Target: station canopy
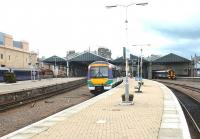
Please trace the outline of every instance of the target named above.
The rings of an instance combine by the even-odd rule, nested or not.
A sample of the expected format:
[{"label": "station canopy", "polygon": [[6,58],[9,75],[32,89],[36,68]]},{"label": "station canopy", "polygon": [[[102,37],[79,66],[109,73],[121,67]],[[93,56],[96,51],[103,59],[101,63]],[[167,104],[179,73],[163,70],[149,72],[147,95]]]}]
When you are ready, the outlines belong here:
[{"label": "station canopy", "polygon": [[[129,65],[130,64],[137,62],[138,62],[138,57],[140,62],[141,58],[137,56],[130,54],[130,59],[127,61],[129,61]],[[121,64],[125,63],[125,60],[123,56],[122,56],[118,58],[117,58],[111,62],[114,64]],[[143,63],[148,63],[148,61],[143,58],[142,61],[143,59]]]},{"label": "station canopy", "polygon": [[68,57],[67,59],[68,59],[70,63],[73,62],[84,64],[89,64],[95,61],[106,61],[111,62],[109,61],[111,60],[106,58],[91,52],[87,51],[84,52],[79,54],[76,54]]},{"label": "station canopy", "polygon": [[74,63],[85,64],[87,65],[95,61],[104,61],[111,62],[111,60],[96,54],[91,52],[85,51],[86,52],[79,53],[75,53],[65,58],[62,58],[55,55],[43,60],[44,63],[54,64],[56,63],[58,65],[66,65],[67,61],[70,63]]},{"label": "station canopy", "polygon": [[112,61],[113,64],[121,64],[125,63],[125,60],[122,55],[121,57],[119,57]]},{"label": "station canopy", "polygon": [[52,56],[43,60],[44,63],[55,64],[56,63],[58,65],[66,65],[66,60],[63,58],[59,57],[55,55],[53,56]]},{"label": "station canopy", "polygon": [[[92,52],[86,51],[85,52],[79,53],[75,53],[71,55],[66,58],[62,58],[55,55],[45,59],[42,61],[45,63],[60,65],[66,65],[68,61],[70,63],[75,63],[87,65],[95,61],[106,61],[112,63],[112,64],[121,65],[125,63],[123,56],[120,57],[115,59],[115,60],[108,59]],[[190,63],[191,61],[185,58],[184,58],[172,53],[169,54],[164,56],[157,59],[151,62],[156,63]],[[138,56],[137,56],[130,54],[129,64],[136,63],[138,62]],[[148,61],[143,58],[143,63],[147,63],[150,61]],[[140,58],[139,56],[139,60],[140,62]]]},{"label": "station canopy", "polygon": [[153,63],[190,63],[191,61],[185,58],[172,53],[169,54],[164,56],[153,61]]}]

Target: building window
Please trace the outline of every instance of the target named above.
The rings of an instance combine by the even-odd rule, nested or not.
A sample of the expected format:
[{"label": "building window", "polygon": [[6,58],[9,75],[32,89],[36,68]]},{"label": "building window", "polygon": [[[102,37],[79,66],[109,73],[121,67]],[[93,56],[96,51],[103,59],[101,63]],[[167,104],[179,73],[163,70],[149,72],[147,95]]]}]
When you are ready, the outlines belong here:
[{"label": "building window", "polygon": [[9,62],[11,58],[11,57],[9,54]]},{"label": "building window", "polygon": [[13,46],[17,48],[22,48],[22,43],[19,41],[13,41]]},{"label": "building window", "polygon": [[3,54],[1,54],[1,59],[3,59]]},{"label": "building window", "polygon": [[4,40],[4,33],[0,32],[0,45],[4,45],[5,41]]}]

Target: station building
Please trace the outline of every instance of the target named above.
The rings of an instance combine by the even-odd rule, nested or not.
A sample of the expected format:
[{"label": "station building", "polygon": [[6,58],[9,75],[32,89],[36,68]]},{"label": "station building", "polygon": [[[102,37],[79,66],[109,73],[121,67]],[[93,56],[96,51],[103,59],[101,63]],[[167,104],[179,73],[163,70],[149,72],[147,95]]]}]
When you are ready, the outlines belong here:
[{"label": "station building", "polygon": [[[191,61],[185,58],[172,53],[169,54],[164,56],[153,60],[147,60],[145,59],[131,54],[129,59],[128,62],[129,74],[132,76],[137,77],[138,75],[138,70],[140,75],[141,75],[141,70],[143,78],[153,79],[153,73],[154,71],[171,69],[175,70],[177,76],[191,76],[192,72],[191,70],[193,65]],[[120,67],[122,75],[125,76],[125,61],[122,56],[118,58],[113,60],[109,59],[106,58],[94,53],[87,51],[80,53],[76,53],[66,58],[60,58],[56,56],[51,57],[44,60],[43,62],[50,65],[47,67],[51,67],[58,66],[59,71],[64,71],[66,75],[73,77],[78,77],[83,76],[81,77],[87,76],[87,69],[89,64],[95,61],[107,61],[111,63]],[[142,71],[141,69],[139,65],[140,65],[141,61],[142,61]]]},{"label": "station building", "polygon": [[87,75],[88,65],[93,62],[96,61],[106,61],[111,62],[111,60],[110,60],[92,52],[86,51],[85,51],[81,53],[75,53],[67,57],[63,58],[61,58],[57,56],[53,56],[43,60],[43,68],[48,68],[54,71],[55,74],[57,72],[56,69],[58,69],[58,75],[60,73],[66,72],[64,73],[66,76],[75,77],[86,77]]},{"label": "station building", "polygon": [[107,48],[103,47],[99,47],[98,50],[98,55],[102,56],[106,58],[111,59],[111,55],[112,53],[110,52],[112,51]]},{"label": "station building", "polygon": [[30,68],[31,66],[36,65],[37,61],[37,53],[29,51],[29,43],[25,41],[16,41],[12,39],[14,38],[10,35],[0,32],[0,67],[17,68]]},{"label": "station building", "polygon": [[148,78],[151,79],[154,71],[167,70],[171,69],[175,71],[176,72],[176,76],[184,76],[186,77],[191,76],[191,61],[185,58],[172,53],[171,53],[169,54],[168,54],[164,56],[159,58],[152,61],[149,61],[148,72]]},{"label": "station building", "polygon": [[[129,74],[130,76],[134,76],[134,77],[138,76],[138,69],[140,72],[141,70],[140,66],[139,66],[141,61],[142,61],[142,65],[143,65],[142,67],[142,71],[143,77],[147,78],[147,67],[149,62],[143,58],[142,59],[142,60],[141,59],[141,57],[140,57],[130,54],[130,59],[128,60],[128,64]],[[122,68],[122,75],[125,76],[125,60],[122,55],[121,57],[117,58],[111,62],[113,63],[113,64],[118,66]],[[141,72],[139,73],[140,75],[141,73]]]}]

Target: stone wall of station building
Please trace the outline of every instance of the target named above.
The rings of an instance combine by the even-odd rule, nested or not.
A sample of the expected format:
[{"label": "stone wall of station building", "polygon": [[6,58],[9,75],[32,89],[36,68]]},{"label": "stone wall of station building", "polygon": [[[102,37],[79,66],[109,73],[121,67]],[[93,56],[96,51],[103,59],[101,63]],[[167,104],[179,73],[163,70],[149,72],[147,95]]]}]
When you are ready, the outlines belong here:
[{"label": "stone wall of station building", "polygon": [[35,65],[36,67],[37,59],[37,53],[30,52],[29,50],[29,46],[28,42],[24,41],[21,41],[21,48],[14,47],[13,43],[13,39],[11,35],[5,34],[4,37],[4,44],[1,44],[0,47],[0,67],[17,68],[30,68],[30,65]]}]

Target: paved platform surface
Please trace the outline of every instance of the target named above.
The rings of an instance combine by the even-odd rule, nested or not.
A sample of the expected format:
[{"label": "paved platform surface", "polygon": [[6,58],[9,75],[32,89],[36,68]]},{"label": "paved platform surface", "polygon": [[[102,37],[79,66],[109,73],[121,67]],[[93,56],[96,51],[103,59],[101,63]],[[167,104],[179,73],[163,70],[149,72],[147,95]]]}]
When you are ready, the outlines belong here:
[{"label": "paved platform surface", "polygon": [[190,137],[185,119],[179,104],[178,104],[176,99],[169,91],[166,87],[160,84],[153,81],[148,80],[144,80],[144,86],[142,86],[142,93],[134,93],[135,91],[136,82],[131,79],[129,83],[130,85],[130,93],[134,95],[134,105],[125,105],[121,103],[121,96],[124,92],[124,85],[123,83],[117,87],[107,92],[75,106],[60,112],[43,120],[3,137],[2,139],[23,139],[27,138],[38,139],[158,139],[156,138],[163,139],[161,138],[168,139],[183,139],[181,138],[189,139]]},{"label": "paved platform surface", "polygon": [[[162,113],[163,109],[163,94],[159,92],[162,90],[156,85],[152,86],[147,80],[143,89],[143,93],[135,94],[134,105],[124,106],[120,105],[121,101],[121,95],[124,91],[124,86],[122,85],[116,89],[111,90],[115,92],[112,96],[105,98],[86,108],[75,115],[70,117],[61,123],[58,124],[46,131],[39,135],[34,138],[36,139],[41,139],[46,138],[53,139],[57,138],[61,139],[78,139],[82,138],[87,139],[98,138],[105,139],[109,138],[113,139],[118,138],[144,138],[148,139],[153,138],[157,138],[159,129],[161,122]],[[134,88],[135,84],[131,79],[130,86],[131,93],[133,93]],[[151,92],[147,91],[151,89]]]},{"label": "paved platform surface", "polygon": [[56,84],[66,83],[66,82],[78,80],[82,79],[84,78],[48,78],[50,79],[34,80],[22,81],[18,81],[15,83],[8,84],[6,83],[0,83],[0,95],[3,94],[9,93],[20,90],[27,89],[35,88],[44,86],[48,86]]}]

